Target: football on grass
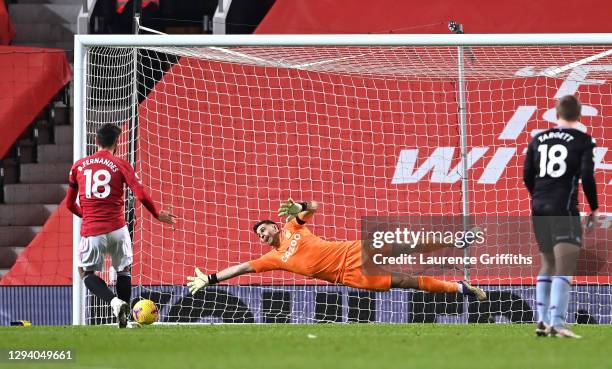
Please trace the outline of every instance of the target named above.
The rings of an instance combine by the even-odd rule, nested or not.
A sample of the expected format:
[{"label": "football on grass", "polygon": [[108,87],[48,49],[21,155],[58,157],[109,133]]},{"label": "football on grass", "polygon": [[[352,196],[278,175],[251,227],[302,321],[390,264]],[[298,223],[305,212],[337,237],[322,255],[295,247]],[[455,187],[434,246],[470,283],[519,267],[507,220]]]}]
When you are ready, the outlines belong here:
[{"label": "football on grass", "polygon": [[144,325],[148,325],[154,323],[158,318],[159,313],[157,307],[153,301],[146,299],[144,299],[137,302],[134,306],[132,310],[133,319],[137,322]]}]

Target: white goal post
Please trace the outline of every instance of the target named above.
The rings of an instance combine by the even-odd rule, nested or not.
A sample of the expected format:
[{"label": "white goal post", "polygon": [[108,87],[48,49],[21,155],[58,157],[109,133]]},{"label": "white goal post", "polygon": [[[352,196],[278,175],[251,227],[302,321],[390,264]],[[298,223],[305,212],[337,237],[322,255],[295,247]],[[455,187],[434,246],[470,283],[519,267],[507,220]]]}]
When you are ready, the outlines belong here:
[{"label": "white goal post", "polygon": [[[134,239],[135,262],[133,299],[146,296],[159,304],[162,323],[211,322],[434,322],[532,322],[538,249],[529,228],[529,197],[521,182],[523,152],[531,136],[554,122],[554,101],[565,94],[576,94],[582,101],[585,128],[597,139],[595,158],[601,211],[612,212],[606,197],[612,193],[612,133],[606,126],[612,117],[612,33],[606,34],[292,35],[75,35],[74,57],[74,161],[93,153],[95,128],[108,121],[124,127],[119,153],[131,162],[156,202],[173,208],[181,218],[175,230],[163,228],[129,199],[125,209]],[[328,240],[360,239],[361,218],[412,215],[461,218],[464,230],[472,223],[487,223],[495,235],[488,240],[487,253],[509,253],[508,242],[515,242],[536,261],[532,267],[505,266],[495,268],[461,267],[439,278],[467,276],[490,293],[489,301],[478,303],[446,295],[434,296],[409,291],[369,292],[326,283],[284,272],[246,275],[190,297],[182,282],[197,266],[211,273],[239,262],[252,261],[267,251],[249,230],[258,219],[276,219],[275,211],[285,198],[322,201],[323,209],[313,220],[312,232]],[[570,322],[612,322],[612,276],[606,246],[608,228],[603,225],[586,251],[599,264],[577,279],[573,294]],[[87,294],[77,270],[80,219],[74,216],[73,325],[110,323],[110,310]]]}]

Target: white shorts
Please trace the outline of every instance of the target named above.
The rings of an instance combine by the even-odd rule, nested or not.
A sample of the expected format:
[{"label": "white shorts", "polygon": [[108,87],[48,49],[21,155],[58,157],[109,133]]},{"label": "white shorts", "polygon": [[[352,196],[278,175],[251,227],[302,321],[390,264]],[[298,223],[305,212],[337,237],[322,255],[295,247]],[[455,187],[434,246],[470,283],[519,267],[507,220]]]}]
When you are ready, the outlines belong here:
[{"label": "white shorts", "polygon": [[86,271],[103,271],[104,267],[105,255],[110,255],[112,260],[112,266],[117,271],[121,271],[133,263],[132,243],[127,226],[121,228],[109,233],[100,235],[85,237],[81,237],[79,248],[79,262],[78,266],[83,268]]}]

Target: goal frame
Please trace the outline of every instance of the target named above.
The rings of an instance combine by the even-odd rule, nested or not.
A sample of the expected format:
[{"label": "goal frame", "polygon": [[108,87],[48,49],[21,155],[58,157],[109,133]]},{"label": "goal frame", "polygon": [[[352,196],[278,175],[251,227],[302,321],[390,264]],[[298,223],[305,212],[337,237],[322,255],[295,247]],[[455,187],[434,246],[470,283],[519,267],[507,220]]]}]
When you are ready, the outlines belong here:
[{"label": "goal frame", "polygon": [[[309,46],[455,46],[459,48],[458,71],[462,76],[462,48],[468,46],[525,46],[568,45],[612,45],[612,33],[560,33],[558,34],[426,34],[403,35],[397,34],[361,34],[263,35],[74,35],[74,129],[73,160],[78,160],[86,155],[85,102],[85,84],[86,48],[95,46],[124,47],[183,46],[200,47],[263,46],[271,47],[280,46],[304,47]],[[75,215],[73,221],[73,289],[72,319],[73,325],[85,325],[85,292],[77,267],[81,220]],[[462,167],[465,167],[467,152],[464,128],[462,129],[461,152]],[[465,217],[469,199],[463,195],[463,208]],[[462,193],[467,194],[467,184],[462,186]],[[571,68],[572,64],[581,63],[581,59],[565,67]],[[458,94],[462,89],[460,83]]]}]

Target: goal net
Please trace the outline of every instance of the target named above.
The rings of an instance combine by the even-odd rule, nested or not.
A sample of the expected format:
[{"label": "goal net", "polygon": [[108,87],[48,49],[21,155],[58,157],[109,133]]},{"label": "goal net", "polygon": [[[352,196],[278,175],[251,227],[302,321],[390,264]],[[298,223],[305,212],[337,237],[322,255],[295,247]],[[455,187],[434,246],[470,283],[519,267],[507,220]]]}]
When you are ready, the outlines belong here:
[{"label": "goal net", "polygon": [[[103,123],[112,122],[124,128],[119,154],[130,160],[155,202],[181,217],[175,228],[160,224],[137,202],[132,215],[130,196],[126,202],[126,215],[134,236],[133,301],[146,297],[158,303],[161,322],[295,323],[328,322],[532,322],[535,317],[535,280],[539,266],[538,249],[531,231],[529,195],[521,180],[525,149],[534,134],[554,126],[556,99],[572,93],[583,102],[583,128],[597,140],[595,159],[600,211],[611,211],[607,201],[612,189],[612,158],[607,150],[612,144],[612,68],[611,45],[463,46],[461,58],[457,46],[371,46],[140,46],[136,47],[84,46],[81,102],[86,156],[95,152],[95,130]],[[477,258],[476,265],[415,266],[401,269],[401,273],[436,276],[447,281],[468,278],[488,292],[488,300],[479,303],[454,294],[430,294],[413,290],[365,291],[281,271],[244,275],[190,295],[184,283],[197,267],[208,273],[261,257],[271,247],[260,243],[251,228],[257,220],[270,219],[283,223],[276,215],[280,202],[290,197],[297,200],[318,200],[322,206],[307,227],[326,240],[361,240],[364,217],[389,217],[420,226],[462,225],[468,214],[470,224],[485,229],[485,242],[464,252]],[[612,322],[608,223],[604,222],[586,237],[572,294],[568,322]],[[112,323],[111,309],[88,294],[83,300],[84,324]],[[581,193],[580,211],[590,212]],[[518,262],[507,254],[533,258]],[[483,258],[485,254],[499,259],[487,264]],[[113,285],[112,275],[101,274]]]}]

